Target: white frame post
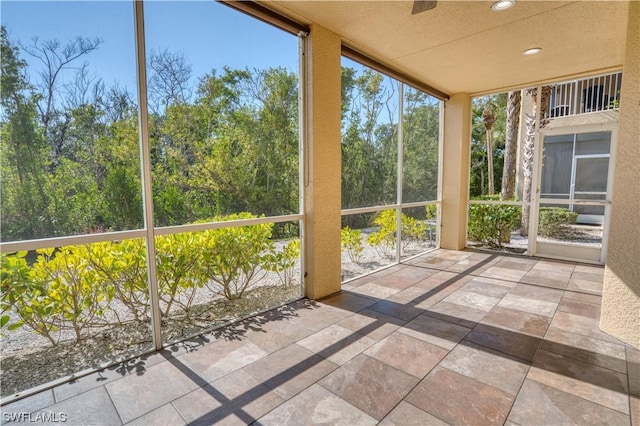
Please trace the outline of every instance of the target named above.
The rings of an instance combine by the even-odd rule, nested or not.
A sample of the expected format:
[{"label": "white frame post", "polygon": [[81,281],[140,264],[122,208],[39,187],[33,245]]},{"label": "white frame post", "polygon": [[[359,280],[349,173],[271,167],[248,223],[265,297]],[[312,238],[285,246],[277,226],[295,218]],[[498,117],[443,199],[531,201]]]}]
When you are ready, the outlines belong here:
[{"label": "white frame post", "polygon": [[401,263],[402,249],[401,245],[402,241],[402,205],[403,199],[402,195],[403,189],[403,140],[404,134],[403,130],[404,92],[404,86],[402,82],[398,82],[399,97],[398,100],[399,104],[398,109],[398,133],[397,156],[397,174],[396,178],[397,182],[397,204],[398,206],[396,212],[396,263]]},{"label": "white frame post", "polygon": [[159,293],[157,277],[154,224],[153,198],[151,178],[150,144],[149,139],[146,74],[146,63],[143,0],[134,0],[135,31],[137,74],[137,83],[139,106],[139,127],[141,174],[142,187],[145,237],[146,241],[146,254],[150,304],[151,321],[154,349],[161,350],[163,346],[161,328],[161,316],[159,304]]},{"label": "white frame post", "polygon": [[[537,251],[537,245],[538,223],[541,173],[540,172],[543,157],[540,131],[541,109],[542,87],[538,86],[536,92],[536,110],[534,136],[534,155],[533,172],[531,185],[533,186],[529,202],[529,219],[528,242],[528,248],[527,252],[529,256],[535,256]],[[523,200],[524,204],[528,201]]]}]

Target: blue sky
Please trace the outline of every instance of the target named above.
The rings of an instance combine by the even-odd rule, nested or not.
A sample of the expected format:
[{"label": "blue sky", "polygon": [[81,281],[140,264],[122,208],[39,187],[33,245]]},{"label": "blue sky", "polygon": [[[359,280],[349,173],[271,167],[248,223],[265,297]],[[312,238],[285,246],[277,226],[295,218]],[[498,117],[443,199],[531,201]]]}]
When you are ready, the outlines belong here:
[{"label": "blue sky", "polygon": [[[209,72],[214,68],[219,69],[226,65],[232,68],[266,68],[279,65],[297,73],[298,63],[298,42],[296,37],[212,1],[145,1],[145,23],[147,56],[153,50],[167,49],[171,52],[182,52],[193,65],[193,76],[197,78]],[[129,1],[1,1],[1,24],[6,26],[10,38],[14,43],[18,41],[28,45],[35,35],[41,40],[57,39],[62,43],[78,36],[104,39],[99,49],[84,57],[82,61],[88,62],[90,70],[109,84],[116,81],[135,94],[135,54],[133,16],[133,4]],[[33,71],[40,65],[29,56],[23,54],[22,58],[28,61],[33,80]],[[64,77],[68,78],[74,73],[71,69]]]}]

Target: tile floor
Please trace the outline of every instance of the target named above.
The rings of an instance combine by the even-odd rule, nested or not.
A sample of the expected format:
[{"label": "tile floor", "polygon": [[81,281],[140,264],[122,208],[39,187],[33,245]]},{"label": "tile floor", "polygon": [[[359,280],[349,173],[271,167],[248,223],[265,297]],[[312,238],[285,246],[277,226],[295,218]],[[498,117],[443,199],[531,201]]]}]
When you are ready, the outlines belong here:
[{"label": "tile floor", "polygon": [[29,420],[51,420],[63,414],[67,424],[135,424],[139,425],[228,424],[302,425],[306,424],[389,425],[497,424],[518,425],[564,424],[640,425],[640,351],[627,346],[597,329],[603,268],[570,263],[469,252],[439,250],[345,285],[342,293],[318,302],[303,300],[163,351],[59,386],[3,407],[3,423],[9,419],[7,413],[32,413]]}]

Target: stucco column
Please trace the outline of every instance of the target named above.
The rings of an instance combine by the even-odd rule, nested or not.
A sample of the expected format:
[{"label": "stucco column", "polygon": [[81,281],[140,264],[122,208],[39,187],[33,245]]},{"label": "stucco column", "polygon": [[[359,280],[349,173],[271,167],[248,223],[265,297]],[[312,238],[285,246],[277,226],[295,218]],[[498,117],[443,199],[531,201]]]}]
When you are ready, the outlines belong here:
[{"label": "stucco column", "polygon": [[609,241],[605,270],[600,327],[604,331],[640,349],[640,189],[638,185],[640,181],[640,51],[640,2],[630,1],[620,104],[618,136],[615,158],[614,180]]},{"label": "stucco column", "polygon": [[464,248],[466,243],[466,226],[469,174],[471,122],[471,100],[467,94],[458,94],[451,97],[449,101],[445,101],[444,118],[444,131],[443,154],[441,227],[440,245],[442,248],[458,250]]},{"label": "stucco column", "polygon": [[341,249],[340,245],[341,207],[341,40],[339,36],[317,25],[312,25],[310,34],[306,42],[307,46],[304,59],[307,72],[305,105],[307,116],[307,125],[305,139],[305,160],[307,168],[302,184],[305,185],[304,198],[304,209],[306,217],[304,230],[305,248],[305,295],[314,300],[339,291],[341,287]]}]

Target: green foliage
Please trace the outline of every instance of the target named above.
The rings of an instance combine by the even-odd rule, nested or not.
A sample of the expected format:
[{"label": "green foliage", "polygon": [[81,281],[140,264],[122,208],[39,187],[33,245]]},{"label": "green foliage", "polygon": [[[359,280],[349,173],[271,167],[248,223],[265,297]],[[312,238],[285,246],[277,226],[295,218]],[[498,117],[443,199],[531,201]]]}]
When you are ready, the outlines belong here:
[{"label": "green foliage", "polygon": [[343,252],[346,251],[351,261],[355,262],[359,262],[361,258],[362,253],[364,250],[362,239],[361,231],[357,229],[352,229],[348,226],[341,229],[341,248]]},{"label": "green foliage", "polygon": [[140,227],[142,220],[141,184],[139,174],[133,174],[137,170],[120,165],[115,165],[108,170],[104,183],[103,191],[106,208],[104,210],[104,219],[109,226],[118,229],[134,229]]},{"label": "green foliage", "polygon": [[378,227],[377,231],[373,232],[368,236],[367,241],[369,245],[381,250],[381,253],[393,251],[395,247],[397,224],[396,219],[396,210],[385,210],[377,215],[373,222]]},{"label": "green foliage", "polygon": [[[251,284],[260,279],[264,271],[259,267],[270,260],[269,254],[273,249],[271,239],[272,223],[209,230],[203,232],[203,240],[202,251],[204,272],[209,281],[205,285],[215,292],[230,300],[237,299],[241,297]],[[213,221],[223,221],[256,218],[256,216],[249,213],[241,213],[222,217],[213,218]]]},{"label": "green foliage", "polygon": [[495,193],[500,193],[504,159],[504,150],[506,134],[506,122],[507,118],[506,109],[508,97],[506,92],[498,94],[475,98],[472,107],[471,163],[470,178],[470,197],[476,197],[486,195],[488,191],[488,173],[486,145],[486,131],[482,121],[482,113],[485,105],[491,105],[497,119],[492,125],[493,152],[489,154],[493,156],[494,173]]},{"label": "green foliage", "polygon": [[72,329],[75,334],[76,341],[81,342],[83,330],[95,325],[99,317],[103,316],[105,303],[109,297],[105,292],[106,287],[99,273],[92,268],[87,260],[88,248],[84,246],[67,246],[59,249],[54,253],[53,249],[36,250],[39,255],[37,261],[31,268],[30,277],[36,286],[44,291],[44,305],[54,307],[54,315],[50,315],[46,320],[53,321],[56,329]]},{"label": "green foliage", "polygon": [[439,135],[439,106],[437,100],[415,89],[405,86],[403,127],[403,202],[412,202],[437,199],[438,165]]},{"label": "green foliage", "polygon": [[[136,321],[141,321],[149,319],[149,297],[146,262],[146,249],[143,239],[129,239],[116,242],[101,242],[88,245],[86,253],[93,269],[97,271],[103,278],[109,298],[117,300],[125,306]],[[119,316],[119,312],[115,311],[113,313],[119,323],[125,322]]]},{"label": "green foliage", "polygon": [[553,238],[563,238],[569,236],[572,232],[570,225],[575,224],[579,213],[577,213],[564,208],[552,207],[544,207],[540,209],[539,216],[539,228],[538,232],[541,236]]},{"label": "green foliage", "polygon": [[[392,83],[386,82],[384,75],[370,69],[363,69],[359,74],[354,68],[344,68],[342,72],[342,164],[342,208],[350,208],[384,204],[392,202],[396,200],[397,132],[397,124],[393,118],[386,115],[389,99],[393,98],[390,87]],[[349,223],[351,227],[365,225],[361,223]]]},{"label": "green foliage", "polygon": [[20,321],[12,326],[26,325],[49,340],[53,344],[57,343],[58,337],[53,333],[59,330],[73,330],[77,343],[82,340],[84,330],[98,324],[98,319],[104,315],[104,309],[109,297],[101,275],[89,265],[86,246],[67,246],[57,250],[49,249],[37,250],[38,258],[30,268],[26,263],[24,251],[14,256],[4,256],[2,268],[3,312],[10,308],[20,317]]},{"label": "green foliage", "polygon": [[[27,75],[33,72],[21,58],[22,50],[8,39],[6,30],[2,26],[2,115],[0,119],[0,182],[3,189],[0,210],[3,241],[9,241],[141,228],[143,223],[137,116],[130,94],[114,86],[108,88],[100,78],[94,86],[77,75],[75,81],[61,74],[52,91],[38,90],[30,85]],[[242,211],[254,211],[268,216],[299,213],[299,194],[298,79],[296,73],[283,68],[233,70],[226,67],[219,72],[214,71],[201,77],[194,95],[176,99],[150,114],[150,149],[156,226],[179,225]],[[66,102],[69,93],[83,93],[83,98]],[[37,107],[51,105],[51,111]]]},{"label": "green foliage", "polygon": [[[60,315],[48,301],[46,288],[41,287],[33,277],[31,269],[27,263],[26,258],[27,252],[23,251],[12,255],[0,255],[1,269],[0,276],[2,292],[1,306],[3,319],[9,331],[13,330],[25,325],[46,338],[54,345],[57,343],[54,333],[56,329],[55,323]],[[8,311],[12,311],[18,316],[19,320],[11,323],[6,319]]]},{"label": "green foliage", "polygon": [[274,244],[272,246],[269,252],[265,257],[265,262],[264,267],[268,270],[277,273],[281,283],[286,289],[293,284],[295,280],[295,267],[299,261],[301,247],[299,238],[289,241],[280,252]]},{"label": "green foliage", "polygon": [[[134,321],[149,321],[149,293],[144,240],[138,239],[61,247],[57,249],[36,250],[37,258],[29,264],[26,252],[0,256],[2,289],[0,325],[9,332],[25,325],[55,344],[60,340],[60,332],[73,331],[77,343],[85,338],[89,329]],[[245,292],[268,272],[276,273],[286,288],[295,282],[295,270],[300,254],[300,239],[295,239],[278,249],[271,239],[273,224],[269,223],[155,237],[157,274],[161,312],[167,317],[177,308],[182,311],[185,320],[189,320],[196,291],[204,287],[231,300],[241,298]],[[210,219],[217,222],[257,218],[249,212]],[[131,314],[122,318],[122,306]],[[120,308],[114,309],[113,301],[118,301]]]},{"label": "green foliage", "polygon": [[186,315],[187,320],[189,316],[190,310],[197,288],[204,286],[204,272],[200,265],[200,251],[204,249],[206,231],[202,233],[186,233],[161,236],[155,238],[156,252],[156,260],[159,294],[162,314],[167,317],[176,303]]},{"label": "green foliage", "polygon": [[[510,232],[518,227],[520,223],[521,213],[521,206],[490,204],[469,204],[468,229],[468,239],[475,241],[494,247],[502,247],[502,242],[510,242]],[[497,200],[500,195],[482,197],[481,199]]]},{"label": "green foliage", "polygon": [[[387,253],[395,249],[397,224],[396,210],[386,210],[377,215],[373,223],[378,226],[378,230],[370,234],[367,241],[373,247]],[[413,242],[425,240],[426,236],[427,226],[424,222],[408,216],[403,213],[401,215],[401,240],[403,249]]]},{"label": "green foliage", "polygon": [[438,206],[435,204],[425,205],[425,219],[429,220],[433,220],[437,218],[437,216]]}]

